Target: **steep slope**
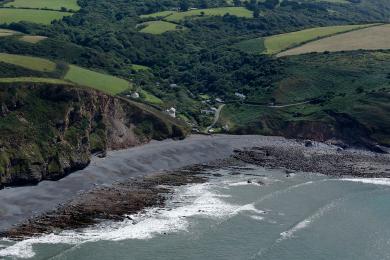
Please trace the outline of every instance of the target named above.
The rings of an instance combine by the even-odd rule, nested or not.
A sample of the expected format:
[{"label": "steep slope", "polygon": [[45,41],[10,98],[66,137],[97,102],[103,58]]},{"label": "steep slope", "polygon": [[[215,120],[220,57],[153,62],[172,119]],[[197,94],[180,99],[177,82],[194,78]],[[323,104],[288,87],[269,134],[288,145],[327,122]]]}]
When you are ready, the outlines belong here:
[{"label": "steep slope", "polygon": [[5,186],[37,183],[42,180],[56,180],[75,170],[83,168],[88,165],[92,154],[97,153],[104,154],[107,150],[125,148],[142,144],[154,139],[177,138],[184,138],[188,130],[181,123],[158,111],[145,105],[110,96],[93,90],[56,84],[34,83],[14,83],[8,84],[2,83],[0,90],[0,185]]}]

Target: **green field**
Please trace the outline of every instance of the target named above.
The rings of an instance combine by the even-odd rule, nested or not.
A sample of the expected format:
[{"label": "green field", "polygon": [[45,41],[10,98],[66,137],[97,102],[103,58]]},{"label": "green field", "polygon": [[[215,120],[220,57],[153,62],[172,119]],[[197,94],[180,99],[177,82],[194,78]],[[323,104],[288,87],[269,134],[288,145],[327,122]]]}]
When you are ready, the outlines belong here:
[{"label": "green field", "polygon": [[163,18],[167,16],[172,15],[172,14],[177,12],[173,11],[161,11],[163,12],[158,12],[150,14],[144,15],[139,16],[142,18]]},{"label": "green field", "polygon": [[29,69],[44,72],[51,72],[55,70],[56,68],[56,63],[53,62],[46,59],[45,59],[34,57],[19,55],[8,54],[4,53],[0,53],[0,62],[3,62],[23,67]]},{"label": "green field", "polygon": [[128,89],[130,85],[128,81],[109,75],[100,73],[83,68],[73,65],[69,65],[69,69],[64,78],[66,80],[68,80],[77,84],[93,88],[113,95],[117,94],[124,91]]},{"label": "green field", "polygon": [[146,22],[140,25],[144,26],[146,26],[139,31],[143,33],[157,34],[161,34],[170,31],[180,30],[176,24],[164,21],[149,21],[151,22]]},{"label": "green field", "polygon": [[140,71],[147,71],[152,69],[150,67],[136,64],[132,64],[131,67],[131,69],[137,72]]},{"label": "green field", "polygon": [[73,13],[68,12],[50,11],[46,10],[24,9],[20,9],[0,8],[0,24],[6,24],[19,22],[23,21],[42,24],[49,24],[53,21],[62,19],[63,17],[72,15]]},{"label": "green field", "polygon": [[142,90],[140,92],[140,97],[146,102],[152,104],[159,105],[163,104],[163,101],[157,97],[146,91]]},{"label": "green field", "polygon": [[243,7],[222,7],[220,8],[216,8],[202,9],[192,10],[185,12],[179,12],[173,13],[173,14],[166,17],[165,20],[170,21],[177,22],[182,20],[186,18],[197,17],[201,17],[203,12],[205,16],[222,16],[229,13],[230,15],[234,15],[240,17],[252,18],[253,16],[253,12]]},{"label": "green field", "polygon": [[254,54],[262,54],[265,50],[264,42],[263,38],[254,38],[256,39],[251,39],[240,42],[234,46],[241,50],[247,53]]},{"label": "green field", "polygon": [[345,25],[339,26],[317,27],[289,33],[275,35],[263,38],[257,38],[243,41],[235,45],[240,49],[248,53],[261,54],[267,54],[269,55],[276,54],[282,51],[298,46],[307,42],[330,36],[337,34],[351,31],[368,27],[373,26],[379,24],[364,24],[360,25]]},{"label": "green field", "polygon": [[142,15],[141,18],[162,18],[166,21],[173,22],[178,22],[187,18],[199,17],[206,16],[222,16],[226,14],[234,15],[239,17],[252,18],[253,16],[253,12],[243,7],[221,7],[219,8],[197,9],[184,12],[168,11],[160,12],[147,15]]},{"label": "green field", "polygon": [[53,84],[60,84],[73,85],[73,84],[67,81],[59,79],[49,78],[30,77],[16,77],[12,78],[0,78],[0,83],[4,83],[23,82],[44,83]]},{"label": "green field", "polygon": [[7,3],[3,6],[7,7],[24,8],[38,9],[42,9],[61,10],[62,8],[66,8],[68,10],[78,11],[81,7],[77,4],[77,0],[16,0]]}]

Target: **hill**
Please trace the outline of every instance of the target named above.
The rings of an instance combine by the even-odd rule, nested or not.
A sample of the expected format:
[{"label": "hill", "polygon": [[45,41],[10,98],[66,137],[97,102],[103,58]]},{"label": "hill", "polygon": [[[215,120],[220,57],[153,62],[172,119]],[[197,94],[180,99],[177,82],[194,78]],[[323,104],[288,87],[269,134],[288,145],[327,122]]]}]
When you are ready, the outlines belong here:
[{"label": "hill", "polygon": [[371,24],[365,24],[361,25],[346,25],[338,26],[318,27],[282,34],[247,40],[242,42],[237,45],[241,50],[246,51],[251,53],[266,54],[271,55],[279,53],[283,51],[303,44],[321,38],[328,37],[333,35],[347,32],[359,29],[369,27],[374,25]]},{"label": "hill", "polygon": [[55,82],[51,84],[41,83],[16,83],[0,83],[0,100],[2,109],[0,120],[0,143],[2,147],[0,154],[0,186],[19,185],[36,183],[42,180],[56,180],[75,170],[83,168],[90,163],[91,154],[99,153],[105,154],[106,150],[124,148],[142,144],[152,139],[183,138],[187,133],[186,127],[179,122],[160,112],[146,105],[117,98],[89,89],[77,88]]},{"label": "hill", "polygon": [[276,55],[280,57],[292,55],[296,55],[313,52],[323,52],[327,51],[332,52],[343,51],[360,50],[367,50],[390,49],[390,25],[386,24],[386,25],[372,27],[341,34],[304,44],[301,46],[287,50]]},{"label": "hill", "polygon": [[374,147],[376,143],[383,145],[390,145],[390,125],[389,86],[390,53],[385,51],[377,52],[359,52],[328,54],[311,54],[286,58],[285,70],[273,84],[272,91],[255,102],[248,101],[241,106],[237,104],[230,104],[223,110],[221,124],[229,126],[229,131],[235,133],[255,133],[314,139],[324,141],[332,139],[342,140],[349,144]]}]

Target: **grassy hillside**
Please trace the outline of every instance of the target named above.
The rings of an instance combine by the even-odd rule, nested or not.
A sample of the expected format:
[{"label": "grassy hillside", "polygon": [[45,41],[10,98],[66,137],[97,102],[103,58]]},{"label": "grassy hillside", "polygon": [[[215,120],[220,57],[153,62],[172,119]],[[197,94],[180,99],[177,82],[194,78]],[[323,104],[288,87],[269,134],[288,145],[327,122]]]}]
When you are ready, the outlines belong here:
[{"label": "grassy hillside", "polygon": [[80,7],[77,3],[77,0],[14,0],[5,4],[4,6],[9,7],[22,8],[41,9],[62,10],[64,7],[68,10],[72,10],[76,11],[80,9]]},{"label": "grassy hillside", "polygon": [[137,25],[143,27],[140,31],[140,32],[144,33],[157,34],[161,34],[166,32],[171,31],[179,30],[179,26],[176,24],[168,22],[162,21],[149,21],[151,22],[147,22]]},{"label": "grassy hillside", "polygon": [[4,53],[0,53],[0,62],[3,62],[23,67],[28,69],[45,72],[49,71],[54,71],[56,68],[56,63],[53,62],[46,59],[21,55],[16,55]]},{"label": "grassy hillside", "polygon": [[378,26],[357,30],[351,32],[339,34],[334,36],[307,43],[301,46],[282,52],[277,55],[279,57],[291,55],[296,55],[313,52],[321,52],[328,51],[332,52],[339,51],[347,51],[364,49],[367,50],[390,49],[390,24],[385,24],[387,25]]},{"label": "grassy hillside", "polygon": [[72,83],[70,82],[59,79],[49,78],[29,77],[16,77],[12,78],[0,78],[0,83],[23,83],[21,82],[30,83],[38,83],[57,84],[72,85]]},{"label": "grassy hillside", "polygon": [[345,25],[339,26],[317,27],[289,33],[275,35],[262,38],[253,39],[241,42],[237,46],[244,51],[251,53],[259,53],[273,55],[271,54],[276,54],[282,51],[299,45],[306,42],[316,40],[316,39],[354,30],[367,27],[372,26],[372,24],[366,24],[364,25]]},{"label": "grassy hillside", "polygon": [[130,85],[128,81],[115,77],[105,74],[100,73],[79,67],[74,65],[70,65],[69,69],[64,78],[65,79],[80,85],[87,86],[110,94],[114,95],[129,89]]},{"label": "grassy hillside", "polygon": [[253,12],[243,7],[221,7],[219,8],[198,9],[182,12],[170,11],[166,11],[154,13],[146,15],[142,15],[141,18],[162,18],[167,21],[174,22],[178,22],[183,20],[187,18],[191,18],[213,16],[222,16],[226,14],[235,15],[233,16],[248,18],[253,18]]},{"label": "grassy hillside", "polygon": [[[265,105],[245,104],[241,106],[233,104],[228,105],[223,111],[221,125],[227,124],[231,131],[242,133],[257,133],[300,137],[324,140],[331,138],[341,138],[349,142],[364,143],[369,140],[385,145],[390,145],[390,95],[390,78],[388,72],[390,68],[390,52],[360,52],[295,56],[286,60],[286,70],[273,85],[273,89],[262,100]],[[280,106],[266,105],[273,103]],[[309,103],[302,104],[305,100]]]},{"label": "grassy hillside", "polygon": [[[0,53],[0,62],[2,62],[24,68],[33,71],[44,73],[46,72],[46,77],[37,77],[38,75],[27,77],[23,75],[18,77],[8,77],[0,78],[0,81],[5,82],[47,82],[51,83],[55,82],[58,83],[69,82],[99,90],[110,94],[115,95],[129,89],[130,85],[128,81],[106,74],[93,71],[73,65],[62,64],[59,66],[54,62],[47,59],[40,58],[21,55],[8,54],[4,53]],[[48,78],[47,76],[54,77],[56,78]]]},{"label": "grassy hillside", "polygon": [[62,19],[63,17],[73,15],[69,12],[51,11],[47,10],[27,9],[18,9],[4,8],[0,8],[0,24],[7,24],[19,22],[23,21],[41,24],[49,24],[53,21]]},{"label": "grassy hillside", "polygon": [[59,84],[35,83],[16,83],[1,83],[0,90],[0,101],[2,109],[2,115],[0,119],[0,143],[2,147],[0,154],[0,186],[7,185],[32,184],[44,180],[56,180],[75,170],[81,169],[88,165],[92,153],[104,153],[108,150],[135,146],[147,142],[151,139],[182,138],[187,134],[188,129],[179,122],[156,110],[144,104],[140,104],[109,96],[96,91]]}]

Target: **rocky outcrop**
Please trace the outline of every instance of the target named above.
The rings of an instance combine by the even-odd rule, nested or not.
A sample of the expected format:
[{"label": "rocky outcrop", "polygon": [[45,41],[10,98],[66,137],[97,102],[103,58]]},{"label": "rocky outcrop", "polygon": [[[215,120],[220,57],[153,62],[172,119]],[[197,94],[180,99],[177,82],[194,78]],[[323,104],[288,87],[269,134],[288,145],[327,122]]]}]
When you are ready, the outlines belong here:
[{"label": "rocky outcrop", "polygon": [[126,148],[146,143],[152,139],[183,138],[188,131],[185,126],[162,113],[150,107],[123,99],[110,96],[93,90],[59,85],[29,84],[3,85],[0,89],[0,180],[1,186],[20,185],[37,183],[43,180],[57,180],[74,171],[85,167],[89,164],[92,153],[104,155],[107,150]]}]

